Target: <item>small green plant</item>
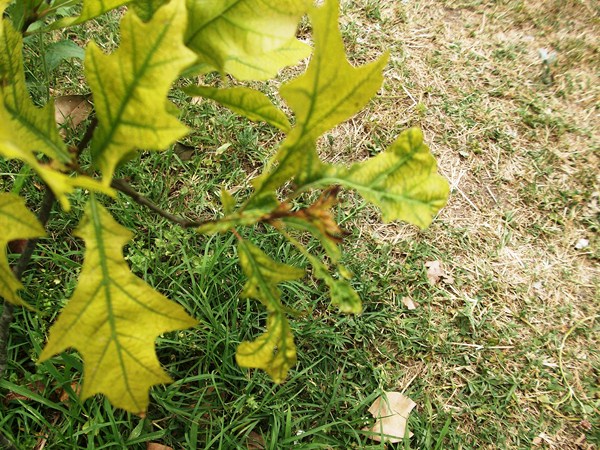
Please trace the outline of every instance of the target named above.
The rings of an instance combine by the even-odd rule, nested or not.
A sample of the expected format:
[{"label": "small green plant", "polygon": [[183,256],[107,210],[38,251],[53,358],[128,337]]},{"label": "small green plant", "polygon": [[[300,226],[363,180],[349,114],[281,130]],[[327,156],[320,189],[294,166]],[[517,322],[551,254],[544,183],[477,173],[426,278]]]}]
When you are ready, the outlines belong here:
[{"label": "small green plant", "polygon": [[[338,2],[328,0],[318,7],[306,0],[249,0],[215,2],[203,0],[17,1],[0,0],[4,18],[0,24],[0,157],[18,161],[35,172],[47,190],[37,218],[26,207],[16,182],[11,193],[0,193],[0,294],[5,301],[0,328],[0,374],[5,368],[6,329],[15,305],[35,310],[19,296],[20,276],[27,267],[56,200],[64,212],[71,210],[70,194],[79,189],[88,197],[81,222],[73,234],[84,240],[86,251],[77,286],[50,331],[47,344],[39,356],[40,364],[71,347],[83,356],[82,399],[102,392],[114,406],[142,415],[148,406],[150,386],[171,381],[157,359],[153,343],[161,333],[192,327],[197,323],[181,306],[163,296],[131,272],[121,251],[134,235],[114,219],[104,205],[121,192],[179,226],[202,234],[231,233],[237,238],[237,257],[247,280],[241,296],[257,300],[269,311],[265,332],[252,341],[241,342],[235,355],[239,366],[265,370],[276,384],[283,382],[296,361],[296,349],[287,316],[295,313],[281,302],[280,283],[305,277],[305,269],[275,261],[239,230],[268,225],[283,235],[311,265],[311,275],[328,287],[331,301],[341,312],[356,314],[362,310],[361,300],[350,284],[352,274],[340,263],[343,233],[333,213],[340,187],[350,188],[381,209],[384,221],[402,220],[425,228],[446,201],[449,185],[436,171],[436,164],[418,129],[405,130],[385,151],[350,167],[322,162],[317,153],[318,138],[362,109],[380,88],[388,55],[356,68],[347,61],[338,25]],[[168,96],[178,88],[190,97],[210,98],[249,120],[267,122],[285,135],[261,175],[252,180],[253,191],[243,198],[221,189],[222,215],[212,220],[192,220],[161,210],[114,173],[121,165],[134,164],[140,150],[164,151],[189,132]],[[107,55],[93,41],[85,48],[85,79],[93,98],[93,112],[84,135],[73,143],[58,132],[52,98],[41,108],[34,105],[27,88],[22,48],[24,36],[55,31],[81,24],[125,5],[118,49]],[[306,72],[281,86],[279,94],[293,113],[293,121],[263,93],[248,86],[275,77],[280,70],[310,56]],[[235,80],[235,86],[220,88],[188,82],[213,72]],[[312,26],[313,48],[295,37],[298,23],[307,13]],[[28,240],[17,264],[11,269],[5,252],[8,242]],[[307,249],[297,232],[308,233],[321,242],[322,255]],[[63,14],[81,3],[77,17]]]}]

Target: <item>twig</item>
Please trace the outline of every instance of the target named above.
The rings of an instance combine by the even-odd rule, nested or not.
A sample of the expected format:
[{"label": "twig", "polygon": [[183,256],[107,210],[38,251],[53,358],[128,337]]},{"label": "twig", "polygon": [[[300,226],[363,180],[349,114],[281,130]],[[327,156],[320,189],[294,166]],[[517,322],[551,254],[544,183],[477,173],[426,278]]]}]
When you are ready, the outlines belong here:
[{"label": "twig", "polygon": [[145,206],[162,217],[184,228],[188,228],[199,227],[213,221],[196,221],[187,219],[170,213],[162,209],[138,192],[123,179],[114,179],[111,183],[111,187],[129,196],[132,200],[141,205]]},{"label": "twig", "polygon": [[93,136],[95,130],[98,124],[97,116],[93,116],[88,126],[84,135],[78,143],[76,148],[77,150],[77,158],[83,152],[91,140]]}]

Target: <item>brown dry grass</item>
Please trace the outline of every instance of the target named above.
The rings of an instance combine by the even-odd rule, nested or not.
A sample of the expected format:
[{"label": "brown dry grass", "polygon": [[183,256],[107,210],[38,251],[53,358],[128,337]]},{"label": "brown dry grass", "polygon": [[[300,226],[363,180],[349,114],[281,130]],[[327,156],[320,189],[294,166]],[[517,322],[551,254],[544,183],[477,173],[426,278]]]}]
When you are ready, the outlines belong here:
[{"label": "brown dry grass", "polygon": [[[343,1],[342,16],[346,42],[356,64],[366,61],[385,50],[392,51],[385,84],[372,108],[334,131],[334,146],[327,151],[329,158],[339,160],[367,156],[367,150],[379,151],[407,126],[420,126],[452,188],[451,200],[427,233],[400,224],[380,225],[374,220],[364,226],[372,211],[361,217],[362,234],[377,242],[396,244],[420,239],[444,253],[447,268],[453,272],[457,282],[445,288],[446,320],[468,304],[476,315],[491,317],[488,327],[499,336],[496,349],[487,342],[455,343],[456,357],[466,353],[474,362],[460,365],[451,358],[422,367],[422,361],[405,361],[400,373],[422,372],[424,388],[455,416],[462,434],[477,436],[479,426],[468,399],[460,396],[480,368],[481,349],[486,349],[487,368],[516,383],[511,412],[497,411],[488,420],[507,420],[505,442],[498,448],[527,448],[527,424],[536,423],[543,428],[528,440],[540,448],[593,448],[600,430],[598,405],[600,361],[598,331],[600,308],[600,237],[600,133],[598,115],[600,104],[600,6],[594,1],[412,1]],[[539,50],[557,55],[555,64],[543,65]],[[574,248],[579,239],[587,239],[590,245],[582,250]],[[476,438],[465,448],[479,448]],[[533,373],[531,360],[541,361]]]}]

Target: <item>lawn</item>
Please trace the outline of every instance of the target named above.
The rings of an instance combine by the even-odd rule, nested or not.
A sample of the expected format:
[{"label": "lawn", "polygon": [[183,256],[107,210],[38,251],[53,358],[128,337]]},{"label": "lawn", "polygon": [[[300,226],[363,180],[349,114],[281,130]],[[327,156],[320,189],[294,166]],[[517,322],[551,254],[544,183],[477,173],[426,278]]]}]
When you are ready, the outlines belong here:
[{"label": "lawn", "polygon": [[[74,288],[82,259],[82,242],[64,233],[78,224],[77,212],[51,218],[48,233],[24,276],[25,296],[42,314],[18,310],[10,330],[9,366],[0,384],[0,432],[20,449],[126,448],[145,449],[152,442],[178,449],[597,449],[600,445],[600,34],[600,6],[593,0],[363,0],[342,2],[341,27],[352,64],[363,64],[390,50],[383,88],[363,112],[330,132],[321,142],[321,155],[326,161],[350,162],[380,153],[406,127],[420,126],[452,190],[448,204],[425,232],[401,223],[382,224],[380,214],[351,193],[344,193],[338,216],[346,230],[344,263],[356,276],[352,283],[363,299],[364,313],[348,317],[329,307],[326,289],[312,278],[284,284],[284,303],[301,313],[291,321],[298,349],[298,363],[284,384],[275,386],[265,373],[238,368],[233,355],[239,342],[255,338],[264,328],[266,314],[256,302],[239,298],[245,277],[239,268],[233,235],[205,237],[171,225],[122,195],[108,207],[120,223],[137,232],[125,255],[136,275],[183,306],[201,322],[196,328],[165,335],[156,342],[160,360],[176,382],[152,389],[150,410],[144,419],[122,412],[99,396],[82,403],[76,398],[82,367],[77,353],[69,352],[36,366],[49,327]],[[250,192],[249,178],[257,175],[281,135],[265,125],[255,126],[209,101],[191,102],[174,92],[183,120],[195,129],[179,146],[164,153],[142,154],[140,164],[129,164],[119,171],[140,192],[171,212],[209,219],[217,213],[222,184],[237,196]],[[417,403],[407,422],[412,436],[397,444],[379,444],[361,429],[374,422],[367,409],[383,391],[399,391]],[[42,102],[48,95],[83,94],[81,62],[63,63],[51,73],[50,93],[43,89],[47,74],[39,62],[40,49],[50,43],[30,38],[26,47],[31,95]],[[306,261],[274,231],[261,227],[244,233],[271,255],[293,264],[306,265]],[[100,40],[104,48],[115,48],[119,13],[70,30],[75,41]],[[9,190],[26,175],[17,164],[0,161],[0,191]],[[25,191],[33,208],[40,201],[39,183]],[[272,95],[280,82],[297,74],[293,67],[267,87]],[[305,22],[298,33],[309,40],[310,28]],[[72,200],[79,207],[86,198],[80,193]],[[438,261],[441,271],[436,278],[430,270]]]}]

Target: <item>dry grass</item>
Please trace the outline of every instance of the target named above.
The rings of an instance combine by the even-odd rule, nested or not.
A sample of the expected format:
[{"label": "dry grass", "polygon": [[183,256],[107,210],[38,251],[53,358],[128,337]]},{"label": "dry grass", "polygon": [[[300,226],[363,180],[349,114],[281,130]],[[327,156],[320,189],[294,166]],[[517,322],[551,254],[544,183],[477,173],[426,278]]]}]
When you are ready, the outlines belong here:
[{"label": "dry grass", "polygon": [[[421,384],[460,422],[460,432],[474,436],[481,425],[468,398],[461,397],[484,367],[500,378],[509,379],[517,386],[502,410],[490,415],[489,420],[507,420],[502,448],[524,448],[531,423],[539,426],[529,441],[541,448],[596,448],[600,432],[598,407],[600,362],[598,328],[600,309],[600,240],[598,236],[600,217],[600,130],[597,123],[600,100],[600,7],[593,1],[379,1],[342,2],[345,39],[356,63],[365,62],[384,50],[392,51],[386,82],[375,105],[356,119],[334,130],[334,146],[327,151],[329,159],[349,159],[382,149],[400,130],[413,125],[422,127],[443,172],[452,186],[452,197],[435,224],[423,234],[408,226],[369,224],[361,232],[378,242],[395,244],[423,239],[445,255],[445,263],[456,279],[440,299],[440,328],[467,306],[473,314],[470,320],[487,320],[482,334],[455,344],[451,358],[431,362],[425,370],[421,361],[404,361],[399,373],[421,372]],[[540,56],[545,51],[557,60],[545,65]],[[580,239],[587,239],[590,246],[577,250],[575,246]],[[476,449],[487,445],[467,439]],[[463,354],[471,363],[457,363]]]}]

